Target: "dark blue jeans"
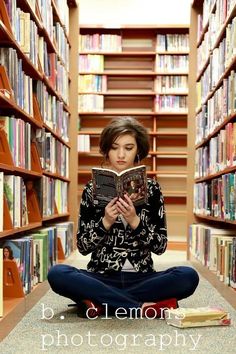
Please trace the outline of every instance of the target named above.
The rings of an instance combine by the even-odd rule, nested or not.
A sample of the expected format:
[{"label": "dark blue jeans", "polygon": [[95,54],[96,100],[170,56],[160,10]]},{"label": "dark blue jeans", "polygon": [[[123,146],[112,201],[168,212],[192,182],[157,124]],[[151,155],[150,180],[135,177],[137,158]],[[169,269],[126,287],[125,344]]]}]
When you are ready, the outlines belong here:
[{"label": "dark blue jeans", "polygon": [[192,267],[180,266],[170,268],[164,271],[143,273],[135,272],[128,272],[124,271],[107,274],[94,273],[86,270],[82,270],[68,265],[59,264],[54,266],[49,270],[48,277],[49,284],[54,292],[70,299],[77,303],[84,299],[89,299],[98,304],[106,303],[111,308],[115,308],[122,307],[126,309],[135,308],[139,308],[145,302],[155,302],[171,298],[175,298],[180,300],[189,296],[194,292],[198,284],[199,280],[198,274]]}]

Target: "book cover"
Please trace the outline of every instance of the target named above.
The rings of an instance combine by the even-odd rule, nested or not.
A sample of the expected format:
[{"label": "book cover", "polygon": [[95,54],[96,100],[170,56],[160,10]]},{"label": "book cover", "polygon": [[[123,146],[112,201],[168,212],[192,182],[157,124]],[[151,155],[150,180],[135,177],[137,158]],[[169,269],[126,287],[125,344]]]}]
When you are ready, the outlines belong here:
[{"label": "book cover", "polygon": [[135,205],[140,205],[146,203],[147,199],[147,184],[146,165],[141,165],[136,167],[125,170],[120,173],[118,173],[110,169],[96,168],[92,168],[93,193],[94,205],[98,205],[103,207],[107,205],[107,203],[115,197],[123,197],[124,194],[127,193]]},{"label": "book cover", "polygon": [[167,324],[171,325],[175,327],[184,328],[191,327],[214,326],[225,326],[231,324],[230,314],[222,308],[214,307],[200,307],[196,308],[185,308],[169,309],[165,310],[165,319]]}]

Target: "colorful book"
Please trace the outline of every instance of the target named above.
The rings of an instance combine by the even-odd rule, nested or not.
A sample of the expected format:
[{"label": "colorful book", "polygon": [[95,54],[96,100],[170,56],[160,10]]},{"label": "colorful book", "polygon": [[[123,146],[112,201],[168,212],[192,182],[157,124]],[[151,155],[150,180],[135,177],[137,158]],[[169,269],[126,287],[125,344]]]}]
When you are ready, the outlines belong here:
[{"label": "colorful book", "polygon": [[123,171],[119,173],[110,169],[96,168],[92,168],[93,192],[93,199],[95,205],[104,206],[115,197],[123,197],[125,193],[127,193],[135,205],[140,205],[146,203],[147,199],[147,184],[146,165],[141,165],[139,166],[130,168]]}]

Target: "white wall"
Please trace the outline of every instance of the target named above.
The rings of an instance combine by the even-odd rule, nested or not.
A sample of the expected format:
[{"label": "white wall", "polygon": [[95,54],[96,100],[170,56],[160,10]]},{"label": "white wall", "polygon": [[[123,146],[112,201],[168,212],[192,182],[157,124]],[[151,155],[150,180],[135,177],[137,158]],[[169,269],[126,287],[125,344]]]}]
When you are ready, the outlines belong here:
[{"label": "white wall", "polygon": [[189,24],[190,20],[190,8],[191,0],[79,0],[79,17],[80,15],[79,24],[103,24],[108,26],[119,27],[120,25],[131,24],[141,25],[146,24],[146,25],[167,24]]}]

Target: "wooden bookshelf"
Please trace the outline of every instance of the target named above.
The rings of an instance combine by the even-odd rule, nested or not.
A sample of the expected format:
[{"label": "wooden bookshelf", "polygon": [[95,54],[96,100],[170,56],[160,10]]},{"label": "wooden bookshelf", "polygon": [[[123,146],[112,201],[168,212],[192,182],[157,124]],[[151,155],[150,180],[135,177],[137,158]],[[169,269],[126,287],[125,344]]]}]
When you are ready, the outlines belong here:
[{"label": "wooden bookshelf", "polygon": [[[148,130],[150,138],[150,151],[148,157],[143,161],[147,166],[148,176],[159,181],[163,191],[168,212],[168,201],[171,201],[171,212],[166,213],[169,233],[169,248],[174,249],[186,249],[187,241],[186,205],[187,195],[187,143],[188,111],[187,106],[175,108],[174,103],[188,98],[188,65],[185,65],[188,60],[189,50],[188,45],[184,47],[174,47],[157,45],[157,35],[162,35],[162,40],[167,39],[166,35],[188,35],[190,28],[186,25],[178,25],[168,24],[154,26],[123,26],[119,28],[106,28],[101,25],[84,25],[80,27],[79,39],[81,44],[79,52],[79,100],[87,99],[89,94],[98,96],[98,100],[103,100],[103,107],[79,107],[79,122],[78,141],[89,135],[89,146],[85,147],[85,151],[79,150],[78,155],[78,189],[81,190],[83,186],[91,177],[91,167],[100,166],[102,158],[98,151],[99,137],[102,130],[114,116],[133,116],[143,123]],[[106,47],[86,46],[83,41],[87,37],[87,43],[92,38],[96,44],[102,36],[110,35],[119,36],[117,47],[113,48],[112,43]],[[104,80],[106,84],[98,86],[92,84],[87,86],[83,82],[96,76],[96,80]],[[173,103],[165,108],[162,103],[169,96]],[[96,56],[102,63],[102,67],[97,66],[92,61]],[[177,218],[180,228],[174,228]],[[176,60],[173,66],[166,63]],[[81,192],[77,192],[80,201]],[[161,63],[166,61],[165,68]],[[175,214],[182,209],[183,213]]]},{"label": "wooden bookshelf", "polygon": [[[0,0],[0,48],[10,53],[2,52],[0,72],[0,170],[3,174],[19,178],[24,185],[27,210],[27,221],[25,225],[21,219],[19,227],[13,224],[10,206],[5,191],[2,197],[3,223],[3,228],[0,232],[1,246],[5,245],[3,241],[12,239],[17,240],[32,233],[39,233],[41,228],[57,223],[74,222],[73,239],[75,239],[77,220],[77,172],[73,167],[77,162],[77,126],[78,106],[75,98],[78,91],[77,84],[77,64],[78,42],[73,35],[78,28],[78,9],[76,1],[68,1],[69,11],[69,17],[67,25],[63,22],[61,8],[59,12],[57,0],[49,0],[51,7],[50,15],[55,28],[46,28],[42,13],[37,0],[34,10],[26,0],[17,1],[17,6],[30,17],[36,38],[40,38],[43,44],[43,55],[26,52],[26,48],[16,41],[14,31],[4,0]],[[0,320],[2,330],[0,336],[2,340],[9,332],[49,288],[47,281],[40,282],[26,295],[23,290],[23,286],[17,277],[19,273],[15,262],[3,260],[4,278],[1,282],[0,289],[4,293],[3,316]],[[45,215],[42,206],[45,201],[42,185],[44,189],[43,179],[48,179],[59,186],[52,196],[50,214],[47,206]],[[58,262],[65,260],[64,248],[59,236],[55,240],[55,254],[58,254]],[[49,149],[41,150],[38,137],[42,132],[53,142]],[[22,67],[21,79],[17,78],[18,73],[11,72],[12,67],[5,60],[9,57],[12,61],[13,67]],[[26,130],[17,132],[16,136],[12,135],[14,121]],[[16,82],[24,81],[28,82],[27,89],[14,86]],[[61,36],[60,40],[64,40],[64,53],[55,36]],[[46,150],[50,152],[49,164],[45,168]],[[10,281],[5,279],[11,275],[12,284],[9,288]],[[63,187],[59,190],[61,183],[66,186],[62,195]],[[26,125],[30,132],[27,137]],[[72,70],[75,75],[69,75]],[[14,201],[17,196],[13,195]]]},{"label": "wooden bookshelf", "polygon": [[[226,84],[230,85],[231,76],[235,69],[235,43],[229,40],[230,25],[232,30],[235,26],[236,4],[232,2],[223,9],[219,10],[219,1],[208,1],[208,9],[204,0],[195,0],[192,5],[190,27],[190,65],[189,86],[198,88],[189,92],[189,121],[197,123],[189,125],[188,134],[188,183],[187,188],[188,194],[187,213],[188,226],[201,224],[203,229],[209,229],[224,230],[219,238],[223,240],[230,231],[234,237],[235,223],[234,206],[227,201],[227,188],[217,189],[217,199],[213,188],[215,181],[225,181],[225,185],[230,185],[230,181],[225,178],[235,174],[235,167],[232,161],[235,151],[225,147],[235,144],[235,136],[228,136],[225,143],[221,138],[235,123],[236,108],[232,104],[230,97],[236,98],[236,93],[233,85],[223,97],[223,90]],[[234,308],[236,308],[236,294],[229,279],[227,271],[229,266],[225,266],[220,272],[218,267],[222,267],[221,261],[218,253],[216,257],[218,263],[216,272],[212,264],[212,252],[206,250],[206,243],[213,243],[213,238],[207,239],[205,233],[201,242],[203,242],[204,252],[201,246],[197,255],[193,246],[192,235],[188,238],[188,257],[200,273],[209,280]],[[196,189],[202,185],[208,192],[208,201],[199,195],[194,195],[193,185]],[[226,151],[225,160],[216,148],[210,148],[216,140],[221,144],[221,149]],[[209,121],[212,114],[211,107],[215,107],[218,98],[218,104],[214,115],[215,119],[211,125]],[[219,247],[222,257],[226,257],[227,247],[219,243]],[[227,44],[225,51],[225,57],[221,56],[216,60],[217,51],[222,54],[224,40]],[[210,164],[205,166],[201,163],[205,158],[206,151],[208,151]],[[211,24],[213,17],[216,25],[215,33],[211,33]],[[213,156],[216,151],[219,167],[215,169],[215,161]],[[205,120],[202,131],[198,128],[203,116]],[[219,65],[214,66],[218,62],[226,63],[219,70]],[[203,203],[201,208],[199,202],[201,198]],[[219,204],[215,210],[215,202]],[[236,261],[230,260],[229,265]],[[209,79],[205,78],[209,72]],[[227,101],[227,108],[223,106]],[[224,207],[221,205],[224,199]],[[208,43],[206,38],[211,39]],[[199,89],[201,83],[202,90]],[[224,97],[224,101],[220,98]],[[205,259],[201,259],[204,255]],[[233,193],[235,194],[235,187]]]}]

